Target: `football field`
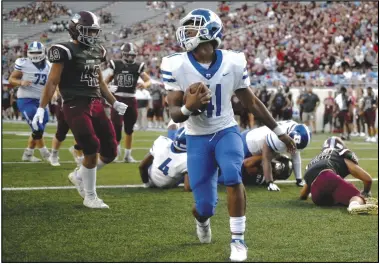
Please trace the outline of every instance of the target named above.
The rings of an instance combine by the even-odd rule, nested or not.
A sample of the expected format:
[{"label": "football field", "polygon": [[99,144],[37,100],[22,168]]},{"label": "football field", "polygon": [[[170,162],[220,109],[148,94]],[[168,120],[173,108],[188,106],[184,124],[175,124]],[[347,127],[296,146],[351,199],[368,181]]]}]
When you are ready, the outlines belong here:
[{"label": "football field", "polygon": [[[98,194],[111,208],[99,210],[85,208],[78,193],[69,182],[67,176],[76,166],[68,149],[73,143],[73,136],[69,134],[60,151],[61,167],[53,167],[46,162],[38,163],[20,162],[30,131],[26,124],[3,123],[2,133],[2,262],[227,262],[230,251],[230,231],[225,188],[219,187],[219,200],[215,216],[211,218],[212,244],[200,244],[195,233],[195,224],[191,212],[193,201],[192,194],[183,192],[181,187],[169,190],[145,189],[135,185],[141,184],[137,164],[113,163],[100,170],[97,178]],[[248,262],[378,262],[378,216],[350,216],[345,207],[325,208],[316,207],[310,200],[305,202],[298,199],[300,189],[293,183],[281,183],[281,192],[269,192],[264,188],[247,186],[247,226],[245,237],[248,248]],[[355,138],[347,145],[359,156],[359,164],[370,173],[373,178],[378,178],[378,144],[365,143],[362,138]],[[133,157],[138,160],[142,159],[158,136],[167,132],[142,132],[136,131],[134,139]],[[313,135],[310,147],[302,152],[303,169],[318,152],[327,135]],[[46,142],[50,150],[52,136],[55,132],[55,126],[48,126]],[[378,180],[372,186],[372,195],[378,199]],[[353,182],[362,190],[362,182]],[[40,153],[36,149],[35,156],[40,158]]]}]

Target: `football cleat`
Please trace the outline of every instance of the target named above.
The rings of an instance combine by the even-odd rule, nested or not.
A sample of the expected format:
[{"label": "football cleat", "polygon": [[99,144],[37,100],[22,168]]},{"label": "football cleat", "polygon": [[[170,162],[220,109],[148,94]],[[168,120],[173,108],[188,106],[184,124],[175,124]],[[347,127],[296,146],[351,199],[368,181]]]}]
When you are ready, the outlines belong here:
[{"label": "football cleat", "polygon": [[60,166],[60,164],[58,160],[59,160],[59,157],[57,156],[53,157],[52,155],[48,158],[48,162],[53,166]]},{"label": "football cleat", "polygon": [[75,186],[78,192],[83,199],[85,198],[85,193],[84,189],[83,182],[82,180],[77,178],[78,169],[76,168],[74,171],[69,174],[68,178],[71,183]]},{"label": "football cleat", "polygon": [[246,260],[247,258],[247,254],[248,248],[245,243],[244,240],[237,239],[233,239],[230,244],[231,250],[230,260],[233,262],[241,262]]},{"label": "football cleat", "polygon": [[85,198],[83,201],[83,205],[89,208],[98,209],[108,209],[109,207],[108,205],[103,202],[103,200],[99,199],[100,198],[96,197],[92,199]]},{"label": "football cleat", "polygon": [[348,209],[349,214],[355,215],[359,215],[363,214],[368,215],[378,215],[378,206],[374,204],[365,204],[361,205],[356,205],[349,207],[348,207],[347,211]]},{"label": "football cleat", "polygon": [[201,243],[211,243],[212,234],[211,231],[210,222],[209,220],[209,224],[205,226],[199,226],[199,225],[196,219],[196,230],[198,238]]},{"label": "football cleat", "polygon": [[124,162],[127,163],[138,163],[138,161],[136,161],[130,154],[129,156],[124,158]]},{"label": "football cleat", "polygon": [[32,155],[28,155],[24,153],[22,157],[22,161],[38,162],[42,162],[40,161],[42,160]]},{"label": "football cleat", "polygon": [[72,155],[74,159],[78,166],[80,166],[82,163],[83,158],[79,157],[76,155],[74,146],[71,146],[69,149],[69,151]]}]

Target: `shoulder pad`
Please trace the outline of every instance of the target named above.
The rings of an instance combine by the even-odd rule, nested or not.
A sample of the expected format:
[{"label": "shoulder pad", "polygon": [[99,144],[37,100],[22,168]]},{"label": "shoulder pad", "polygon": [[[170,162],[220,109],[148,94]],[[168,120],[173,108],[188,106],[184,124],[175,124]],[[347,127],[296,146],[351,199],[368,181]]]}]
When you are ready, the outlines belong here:
[{"label": "shoulder pad", "polygon": [[341,156],[345,159],[347,159],[353,162],[358,165],[358,160],[359,162],[358,158],[355,153],[348,149],[345,149],[339,152],[340,157]]},{"label": "shoulder pad", "polygon": [[111,59],[109,62],[110,66],[111,69],[115,70],[116,69],[116,65],[114,60]]},{"label": "shoulder pad", "polygon": [[15,65],[15,69],[19,71],[22,71],[26,64],[28,60],[26,59],[28,58],[18,58],[17,60],[16,58]]},{"label": "shoulder pad", "polygon": [[163,58],[161,64],[161,71],[169,72],[170,73],[174,72],[179,68],[180,68],[183,63],[183,54],[185,53],[175,53],[173,54],[172,54]]},{"label": "shoulder pad", "polygon": [[52,63],[59,63],[71,60],[72,59],[72,55],[71,51],[66,45],[62,44],[55,44],[49,49],[48,54],[48,60]]}]

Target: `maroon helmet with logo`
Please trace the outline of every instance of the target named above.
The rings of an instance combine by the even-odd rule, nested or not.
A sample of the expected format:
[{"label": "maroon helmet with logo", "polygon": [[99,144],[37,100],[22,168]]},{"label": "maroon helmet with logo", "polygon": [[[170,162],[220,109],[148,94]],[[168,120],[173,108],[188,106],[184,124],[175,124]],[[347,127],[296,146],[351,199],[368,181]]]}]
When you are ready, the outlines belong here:
[{"label": "maroon helmet with logo", "polygon": [[128,63],[134,63],[137,55],[135,48],[132,43],[126,43],[122,45],[120,49],[121,49],[123,59]]},{"label": "maroon helmet with logo", "polygon": [[101,29],[98,17],[93,13],[89,11],[81,11],[74,15],[70,21],[68,31],[73,40],[76,40],[83,44],[90,46],[95,45],[99,38],[100,33]]}]

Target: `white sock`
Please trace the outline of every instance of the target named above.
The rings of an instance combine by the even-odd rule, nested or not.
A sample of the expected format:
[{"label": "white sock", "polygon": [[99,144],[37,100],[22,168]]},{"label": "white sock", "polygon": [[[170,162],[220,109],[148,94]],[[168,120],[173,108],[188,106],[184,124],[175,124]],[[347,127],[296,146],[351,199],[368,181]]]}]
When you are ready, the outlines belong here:
[{"label": "white sock", "polygon": [[26,156],[27,155],[33,155],[34,153],[34,149],[28,148],[26,148],[24,152]]},{"label": "white sock", "polygon": [[43,157],[51,155],[50,154],[50,153],[46,147],[45,145],[44,147],[39,149],[40,153]]},{"label": "white sock", "polygon": [[117,147],[117,155],[119,156],[121,153],[121,148],[119,144]]},{"label": "white sock", "polygon": [[52,150],[51,155],[54,157],[58,157],[58,154],[59,150],[53,149]]},{"label": "white sock", "polygon": [[99,170],[107,164],[105,163],[99,158],[98,159],[97,164],[97,168],[96,166],[97,170]]},{"label": "white sock", "polygon": [[230,230],[232,234],[232,239],[237,239],[244,240],[244,235],[246,224],[246,217],[244,216],[240,216],[242,217],[230,217]]},{"label": "white sock", "polygon": [[349,207],[347,208],[351,209],[353,207],[358,206],[361,204],[357,201],[352,201],[349,205]]},{"label": "white sock", "polygon": [[210,218],[208,219],[204,222],[203,223],[199,222],[196,218],[197,225],[201,227],[204,227],[209,225],[210,223]]},{"label": "white sock", "polygon": [[91,169],[89,169],[81,165],[80,169],[78,171],[79,174],[82,179],[84,187],[85,195],[86,198],[94,199],[97,196],[96,191],[96,167]]},{"label": "white sock", "polygon": [[131,151],[133,150],[130,149],[125,149],[124,159],[125,158],[126,158],[130,156],[131,155]]}]

